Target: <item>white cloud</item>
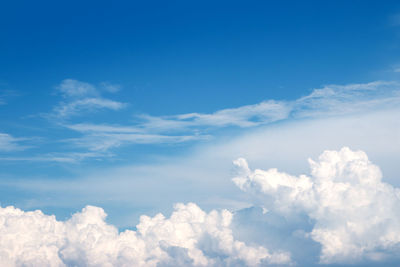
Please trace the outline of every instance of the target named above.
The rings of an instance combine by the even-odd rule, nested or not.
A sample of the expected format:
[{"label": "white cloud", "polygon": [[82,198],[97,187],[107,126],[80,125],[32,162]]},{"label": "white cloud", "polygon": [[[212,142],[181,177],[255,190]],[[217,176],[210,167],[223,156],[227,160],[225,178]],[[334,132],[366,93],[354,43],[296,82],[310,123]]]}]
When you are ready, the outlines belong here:
[{"label": "white cloud", "polygon": [[[237,136],[225,135],[215,138],[209,142],[202,142],[181,153],[152,156],[150,162],[134,151],[125,151],[123,157],[114,154],[109,161],[113,164],[97,164],[83,168],[74,168],[74,172],[62,179],[48,179],[44,178],[28,179],[11,179],[6,176],[0,181],[1,185],[7,184],[9,192],[26,192],[25,196],[35,194],[37,202],[34,206],[22,206],[40,208],[51,206],[67,206],[73,208],[91,203],[105,207],[127,207],[132,214],[140,215],[138,210],[154,211],[155,207],[163,212],[167,212],[172,204],[178,202],[195,202],[207,209],[216,208],[225,208],[236,209],[250,206],[252,202],[230,182],[231,160],[243,156],[256,168],[269,168],[276,167],[297,175],[309,171],[304,161],[307,157],[315,158],[325,149],[339,149],[344,146],[365,150],[372,160],[384,170],[385,176],[384,180],[400,188],[398,157],[400,159],[400,109],[391,109],[381,111],[367,112],[358,115],[304,120],[290,123],[270,125],[247,131]],[[120,226],[128,226],[134,218],[120,213],[114,220]],[[51,154],[44,158],[61,157],[63,160],[70,155],[60,154]],[[94,153],[92,159],[96,159],[96,154],[106,152],[99,150],[84,153]],[[22,197],[23,201],[21,205],[30,201],[28,197]],[[74,158],[74,162],[84,158]],[[163,197],[154,198],[154,195]],[[51,197],[50,203],[47,197]]]},{"label": "white cloud", "polygon": [[105,222],[106,215],[103,209],[92,206],[88,206],[65,222],[56,220],[54,216],[45,215],[40,211],[25,212],[13,207],[0,208],[0,266],[175,266],[232,266],[237,265],[256,266],[260,264],[287,264],[291,263],[289,254],[284,252],[269,252],[266,248],[259,246],[251,246],[234,239],[231,228],[232,213],[226,210],[205,212],[193,203],[175,205],[175,209],[169,218],[165,218],[161,213],[153,217],[142,216],[139,223],[136,227],[137,231],[128,230],[119,233],[117,228]]},{"label": "white cloud", "polygon": [[400,103],[400,85],[396,82],[376,81],[371,83],[340,85],[328,85],[320,89],[313,90],[311,94],[293,101],[278,101],[270,100],[262,102],[258,104],[242,106],[242,107],[220,110],[210,114],[194,113],[180,114],[172,116],[161,116],[159,117],[147,115],[137,116],[145,122],[134,125],[148,131],[156,131],[161,132],[186,130],[195,129],[199,130],[203,127],[220,127],[235,126],[245,128],[268,124],[273,122],[296,118],[343,115],[386,107],[394,107]]},{"label": "white cloud", "polygon": [[0,160],[7,161],[20,161],[43,162],[47,162],[70,163],[78,163],[85,159],[90,158],[108,157],[112,157],[114,154],[99,152],[95,152],[73,152],[55,153],[51,153],[38,155],[34,156],[12,157],[9,156],[5,157],[0,157]]},{"label": "white cloud", "polygon": [[[70,117],[74,115],[81,115],[82,112],[91,112],[102,109],[120,110],[127,105],[124,103],[108,99],[101,96],[100,92],[94,85],[76,80],[70,79],[66,79],[61,82],[61,84],[55,88],[61,93],[65,100],[61,102],[54,108],[52,113],[46,116],[53,118],[66,118]],[[110,84],[102,85],[102,87],[107,86],[109,87],[113,85]]]},{"label": "white cloud", "polygon": [[297,177],[271,169],[265,171],[258,169],[251,171],[245,159],[238,159],[235,163],[239,168],[238,176],[233,179],[234,183],[242,190],[257,196],[259,201],[269,210],[290,217],[294,214],[305,212],[315,223],[309,235],[312,239],[322,245],[322,250],[320,259],[322,263],[330,263],[337,262],[348,263],[363,260],[381,260],[393,255],[400,256],[400,189],[383,182],[380,169],[369,161],[367,155],[361,151],[352,151],[346,147],[338,151],[325,151],[319,158],[318,163],[310,159],[311,176],[301,175]]},{"label": "white cloud", "polygon": [[[205,140],[211,137],[204,135],[200,136],[169,136],[153,134],[144,134],[136,133],[138,134],[122,133],[92,133],[94,134],[86,135],[82,138],[70,139],[64,141],[72,143],[78,146],[87,148],[92,151],[101,151],[105,152],[112,148],[118,147],[124,144],[153,144],[170,143],[168,144],[186,142],[196,140]],[[104,154],[98,156],[104,155]]]},{"label": "white cloud", "polygon": [[79,132],[95,132],[100,133],[98,132],[107,133],[143,133],[143,130],[139,128],[132,127],[126,126],[102,125],[101,124],[97,125],[95,124],[81,123],[79,124],[66,125],[64,126],[68,128]]},{"label": "white cloud", "polygon": [[20,141],[26,140],[22,138],[16,138],[8,134],[4,133],[0,133],[0,152],[5,151],[3,152],[17,151],[26,149],[27,147],[20,144]]},{"label": "white cloud", "polygon": [[57,117],[63,117],[63,118],[79,114],[82,112],[90,112],[101,109],[106,109],[117,110],[122,109],[126,105],[123,103],[103,98],[85,98],[69,102],[62,102],[57,106],[53,110]]},{"label": "white cloud", "polygon": [[138,116],[146,121],[140,125],[143,128],[157,131],[180,130],[192,127],[224,127],[228,126],[251,127],[287,118],[290,108],[286,103],[271,100],[269,101],[265,101],[258,104],[244,106],[237,108],[219,110],[211,114],[191,113],[172,116],[157,117],[146,115]]},{"label": "white cloud", "polygon": [[111,93],[115,93],[119,91],[121,88],[121,86],[117,84],[113,84],[108,82],[102,82],[101,84],[100,82],[100,87],[104,90]]},{"label": "white cloud", "polygon": [[[219,128],[230,127],[248,128],[266,125],[279,121],[294,121],[304,119],[345,116],[360,114],[377,110],[397,107],[400,103],[400,85],[396,82],[376,81],[371,83],[340,85],[328,85],[320,89],[315,89],[308,95],[292,101],[279,101],[269,100],[257,104],[228,109],[222,109],[210,114],[196,113],[190,113],[167,116],[153,116],[144,114],[136,116],[136,122],[129,125],[113,125],[84,123],[63,125],[70,129],[84,134],[81,138],[70,139],[76,144],[88,144],[85,146],[95,150],[106,150],[126,144],[134,144],[175,143],[194,140],[208,139],[214,130]],[[75,102],[68,105],[61,106],[57,112],[59,114],[70,114],[79,111],[80,104]],[[119,103],[111,103],[107,107],[111,109],[118,109],[122,107]],[[88,108],[96,106],[85,102],[82,106]]]},{"label": "white cloud", "polygon": [[94,96],[98,95],[98,92],[94,86],[88,83],[72,79],[64,79],[57,88],[63,95],[65,97],[81,97]]},{"label": "white cloud", "polygon": [[72,143],[80,147],[85,147],[93,151],[106,151],[112,148],[118,147],[124,144],[144,144],[179,143],[197,140],[205,140],[211,137],[207,135],[196,135],[198,134],[190,135],[164,135],[148,133],[142,129],[133,127],[125,126],[102,125],[98,125],[82,123],[83,124],[64,125],[68,128],[85,134],[82,137],[65,140],[65,142]]}]

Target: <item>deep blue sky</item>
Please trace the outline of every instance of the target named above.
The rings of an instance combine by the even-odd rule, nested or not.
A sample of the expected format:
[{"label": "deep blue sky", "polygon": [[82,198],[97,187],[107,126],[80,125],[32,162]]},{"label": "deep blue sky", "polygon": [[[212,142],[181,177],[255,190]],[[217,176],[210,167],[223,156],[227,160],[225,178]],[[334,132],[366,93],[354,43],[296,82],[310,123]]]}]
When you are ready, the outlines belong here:
[{"label": "deep blue sky", "polygon": [[[39,111],[43,105],[52,101],[48,94],[62,79],[71,78],[92,83],[107,81],[120,84],[124,88],[120,96],[133,104],[136,111],[160,115],[197,111],[210,112],[223,108],[255,103],[265,99],[294,99],[324,84],[358,82],[365,82],[380,78],[383,71],[398,62],[399,48],[399,29],[392,25],[391,17],[400,10],[398,1],[164,1],[61,1],[3,1],[0,6],[1,41],[0,46],[0,80],[10,89],[21,91],[35,101],[24,101],[23,107]],[[22,106],[14,102],[16,114],[20,113]]]}]

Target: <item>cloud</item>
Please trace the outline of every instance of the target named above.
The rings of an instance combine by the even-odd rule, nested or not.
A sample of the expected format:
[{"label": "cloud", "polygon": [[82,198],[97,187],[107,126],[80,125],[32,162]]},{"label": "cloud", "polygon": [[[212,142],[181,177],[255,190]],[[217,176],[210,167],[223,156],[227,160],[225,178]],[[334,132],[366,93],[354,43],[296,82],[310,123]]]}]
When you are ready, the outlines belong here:
[{"label": "cloud", "polygon": [[234,238],[230,227],[233,214],[227,210],[206,212],[200,209],[195,203],[175,204],[174,211],[168,219],[161,214],[157,214],[153,217],[142,216],[139,223],[136,227],[136,231],[128,230],[119,233],[116,227],[105,222],[106,215],[103,209],[92,206],[87,206],[79,213],[74,214],[68,221],[57,221],[55,217],[46,215],[39,210],[27,212],[12,207],[0,208],[0,265],[5,266],[232,266],[236,265],[257,266],[261,264],[287,264],[291,263],[289,254],[285,252],[269,252],[266,248],[259,246],[250,246]]},{"label": "cloud", "polygon": [[[400,258],[400,189],[383,182],[380,169],[370,162],[365,152],[344,148],[338,151],[324,151],[317,161],[310,160],[311,175],[292,175],[273,169],[265,171],[259,169],[251,170],[244,159],[236,160],[237,170],[234,183],[249,196],[249,205],[264,207],[259,212],[253,208],[231,212],[224,210],[205,213],[195,204],[177,204],[171,216],[167,218],[160,214],[153,217],[142,216],[134,231],[129,230],[119,233],[115,227],[106,223],[104,211],[94,207],[88,207],[65,222],[56,221],[54,217],[44,215],[40,212],[25,212],[11,207],[0,209],[0,257],[2,265],[8,262],[12,265],[22,265],[28,261],[44,266],[48,262],[60,262],[69,266],[83,266],[102,265],[124,266],[124,262],[138,261],[136,265],[179,266],[189,266],[199,264],[205,266],[245,266],[274,264],[279,262],[288,265],[295,261],[300,266],[315,266],[319,259],[313,259],[320,254],[320,264],[344,264],[357,263],[380,267]],[[118,195],[124,194],[122,187],[132,194],[136,194],[135,187],[149,195],[159,194],[163,202],[169,202],[162,192],[177,193],[170,189],[179,185],[157,172],[153,172],[154,177],[161,176],[163,191],[157,193],[142,187],[142,181],[147,181],[146,176],[141,180],[131,176],[124,183],[118,180],[120,173],[113,172],[104,174],[108,177],[113,177],[105,187],[109,191],[113,185],[120,183]],[[74,189],[62,181],[56,181],[61,191],[52,192],[57,195],[66,190],[79,190],[90,195],[90,188],[106,198],[111,196],[98,187],[103,182],[97,177],[89,183],[82,182]],[[207,187],[198,189],[203,196],[209,198],[206,188],[212,191],[217,184],[208,180],[204,171],[197,176],[206,178]],[[196,194],[197,183],[192,188],[184,187],[179,190],[189,190],[191,195]],[[130,169],[129,172],[141,176],[140,169]],[[188,178],[185,183],[192,184],[198,177]],[[153,187],[161,180],[153,179],[149,183]],[[194,173],[202,170],[192,169],[193,165],[188,167]],[[170,168],[163,168],[166,173],[174,171]],[[78,197],[70,195],[69,203]],[[21,238],[15,239],[16,233],[21,233]],[[187,177],[189,170],[182,170]],[[42,182],[41,186],[48,186],[52,186]],[[144,201],[148,206],[153,202]],[[181,195],[177,198],[186,198]]]},{"label": "cloud", "polygon": [[66,118],[67,117],[78,114],[82,112],[90,112],[101,109],[106,109],[117,110],[121,109],[126,105],[123,103],[103,98],[85,98],[83,99],[75,100],[71,102],[62,102],[53,110],[58,117]]},{"label": "cloud", "polygon": [[20,96],[20,93],[17,91],[16,90],[8,89],[9,87],[7,83],[0,81],[0,105],[5,105],[11,99]]},{"label": "cloud", "polygon": [[386,183],[382,182],[382,175],[379,167],[371,163],[364,151],[353,151],[346,147],[338,151],[324,151],[317,162],[310,159],[311,176],[302,175],[294,176],[272,169],[265,171],[258,169],[251,171],[245,159],[241,158],[234,162],[238,169],[238,175],[232,180],[242,190],[256,196],[258,202],[271,212],[281,214],[289,218],[295,214],[304,213],[315,223],[308,236],[322,245],[322,249],[320,259],[321,263],[347,263],[365,260],[370,261],[380,261],[392,256],[399,256],[400,238],[400,189]]},{"label": "cloud", "polygon": [[0,152],[5,152],[18,151],[23,150],[27,148],[27,146],[22,145],[21,146],[20,141],[27,140],[23,138],[16,138],[8,134],[4,133],[0,133]]},{"label": "cloud", "polygon": [[252,127],[269,124],[278,121],[308,117],[329,116],[350,114],[383,107],[392,107],[397,105],[400,101],[400,85],[396,82],[376,81],[371,83],[340,85],[328,85],[319,89],[315,89],[308,95],[293,101],[282,101],[268,100],[257,104],[228,109],[220,110],[210,114],[194,113],[190,113],[159,117],[147,115],[141,115],[137,117],[144,121],[135,125],[139,128],[149,131],[163,132],[195,129],[200,130],[204,127],[215,128],[233,126],[244,128]]},{"label": "cloud", "polygon": [[[70,172],[60,179],[40,177],[12,179],[5,169],[0,186],[7,186],[7,195],[23,194],[19,203],[24,208],[41,208],[65,206],[72,210],[90,203],[112,210],[124,206],[130,213],[110,214],[117,224],[122,227],[128,226],[143,212],[169,211],[171,204],[179,202],[195,202],[205,209],[226,208],[234,210],[251,206],[254,201],[230,182],[232,170],[231,160],[243,156],[256,168],[277,168],[296,175],[307,173],[308,167],[304,162],[307,157],[317,158],[324,149],[338,150],[344,146],[366,151],[371,159],[383,169],[385,174],[385,181],[399,187],[398,175],[400,168],[398,161],[400,157],[400,141],[399,137],[400,127],[400,109],[389,109],[348,116],[301,120],[290,123],[269,125],[247,131],[238,135],[225,134],[210,141],[194,145],[182,152],[176,153],[159,154],[150,161],[146,159],[147,154],[136,153],[132,150],[122,152],[124,156],[119,156],[117,151],[110,155],[101,150],[84,152],[98,154],[90,158],[93,164],[84,163],[83,168],[73,168],[74,172]],[[70,155],[55,153],[46,156],[65,158]],[[109,157],[100,164],[93,162],[105,156]],[[34,205],[30,205],[33,194],[36,201]],[[73,163],[85,160],[77,157]]]},{"label": "cloud", "polygon": [[210,138],[210,136],[202,135],[175,136],[171,136],[152,134],[128,133],[92,133],[83,137],[74,139],[68,139],[64,141],[71,143],[77,146],[87,148],[92,151],[102,151],[106,152],[111,148],[115,148],[122,145],[131,144],[160,144],[167,143],[169,144],[186,142],[196,140],[205,140]]},{"label": "cloud", "polygon": [[[100,92],[94,85],[76,80],[70,79],[66,79],[61,82],[61,84],[55,88],[62,94],[64,101],[60,102],[57,106],[55,106],[52,113],[47,115],[47,117],[54,118],[68,118],[75,115],[80,115],[84,112],[91,112],[102,109],[119,110],[125,107],[127,105],[124,103],[112,100],[102,97]],[[114,86],[110,84],[100,85],[103,87],[110,87]]]},{"label": "cloud", "polygon": [[127,126],[123,126],[103,125],[99,124],[99,125],[94,124],[80,123],[81,124],[63,125],[66,127],[73,130],[80,132],[99,133],[99,132],[106,133],[143,133],[143,129]]},{"label": "cloud", "polygon": [[[216,129],[229,127],[252,128],[271,124],[275,122],[292,121],[316,118],[345,116],[369,112],[376,110],[396,107],[400,102],[400,85],[396,82],[376,81],[371,83],[340,85],[328,85],[322,88],[314,90],[308,95],[292,101],[281,101],[269,100],[253,105],[247,105],[236,108],[224,109],[209,114],[199,113],[190,113],[167,116],[153,116],[145,114],[135,116],[136,120],[133,124],[122,125],[94,124],[90,123],[64,124],[66,128],[82,133],[82,137],[70,139],[73,144],[83,145],[93,150],[108,150],[126,144],[146,144],[177,143],[195,140],[209,139]],[[63,114],[73,113],[81,105],[75,104],[66,105],[56,113]],[[116,109],[122,108],[117,102],[107,108]],[[91,106],[85,103],[84,107]]]},{"label": "cloud", "polygon": [[117,84],[113,84],[108,82],[102,82],[101,84],[100,82],[100,87],[105,91],[106,91],[110,93],[115,93],[119,91],[120,91],[121,87],[121,86]]},{"label": "cloud", "polygon": [[186,142],[196,140],[206,140],[211,137],[208,135],[196,135],[198,134],[190,135],[164,135],[148,133],[142,129],[128,126],[99,125],[82,123],[80,124],[64,125],[66,128],[83,133],[82,137],[64,140],[66,142],[71,143],[77,146],[87,148],[92,151],[106,151],[112,148],[118,147],[125,144],[156,144],[169,143],[169,144]]},{"label": "cloud", "polygon": [[137,116],[145,121],[140,126],[146,129],[151,129],[155,131],[162,131],[179,130],[194,127],[225,127],[229,126],[248,127],[253,127],[258,125],[276,121],[287,118],[290,108],[286,103],[271,100],[269,101],[265,101],[258,104],[244,106],[237,108],[219,110],[211,114],[193,113],[181,114],[173,116],[156,117],[154,116],[145,115]]},{"label": "cloud", "polygon": [[64,79],[57,88],[63,95],[65,98],[72,97],[78,97],[97,96],[98,92],[94,86],[88,83],[79,81],[78,80],[68,79]]},{"label": "cloud", "polygon": [[70,163],[78,163],[85,159],[92,158],[106,157],[104,156],[110,157],[114,156],[113,154],[100,152],[64,152],[62,153],[51,153],[31,156],[15,157],[9,157],[11,156],[4,157],[0,157],[0,160],[5,161],[20,161],[41,162],[47,162]]}]

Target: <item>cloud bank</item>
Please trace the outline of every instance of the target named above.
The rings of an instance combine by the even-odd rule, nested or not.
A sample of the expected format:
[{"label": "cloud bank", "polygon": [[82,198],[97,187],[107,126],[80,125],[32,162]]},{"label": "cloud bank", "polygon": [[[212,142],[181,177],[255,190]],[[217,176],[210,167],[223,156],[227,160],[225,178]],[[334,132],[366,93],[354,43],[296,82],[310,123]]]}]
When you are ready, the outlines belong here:
[{"label": "cloud bank", "polygon": [[175,205],[174,211],[169,218],[165,218],[161,213],[153,217],[142,216],[136,231],[129,230],[119,233],[117,228],[105,222],[106,215],[103,209],[92,206],[88,206],[65,222],[56,220],[54,216],[45,215],[40,211],[26,212],[12,207],[0,208],[0,266],[7,266],[230,266],[237,265],[256,266],[262,264],[290,264],[290,254],[282,252],[270,253],[266,248],[259,246],[251,246],[234,239],[230,227],[233,214],[226,210],[205,212],[193,203]]},{"label": "cloud bank", "polygon": [[[263,213],[248,213],[247,209],[232,212],[225,210],[205,212],[194,203],[176,204],[170,218],[158,213],[155,217],[142,216],[135,229],[122,232],[105,221],[106,213],[100,208],[88,206],[65,221],[57,221],[54,216],[45,215],[40,211],[26,212],[12,207],[0,208],[0,265],[5,266],[229,266],[305,265],[310,266],[317,264],[385,264],[391,261],[398,261],[400,257],[400,189],[382,181],[382,175],[379,167],[371,163],[364,151],[353,151],[346,147],[338,151],[324,151],[317,161],[309,160],[311,171],[310,175],[293,176],[273,168],[265,171],[260,169],[251,170],[243,157],[235,161],[236,175],[233,179],[234,184],[248,195],[254,207],[263,206]],[[285,245],[282,240],[302,242],[303,247],[299,248],[291,243]],[[238,215],[241,219],[234,224],[234,220]],[[310,263],[314,256],[320,258]],[[250,236],[249,229],[256,235]]]}]

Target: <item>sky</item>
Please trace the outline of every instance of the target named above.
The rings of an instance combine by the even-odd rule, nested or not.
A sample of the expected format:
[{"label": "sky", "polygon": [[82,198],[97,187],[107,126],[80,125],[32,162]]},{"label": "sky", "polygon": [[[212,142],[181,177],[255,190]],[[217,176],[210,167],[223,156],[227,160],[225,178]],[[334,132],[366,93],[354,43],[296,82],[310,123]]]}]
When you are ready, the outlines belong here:
[{"label": "sky", "polygon": [[400,3],[395,1],[66,1],[2,1],[0,5],[0,266],[398,266],[400,262],[400,107]]}]

